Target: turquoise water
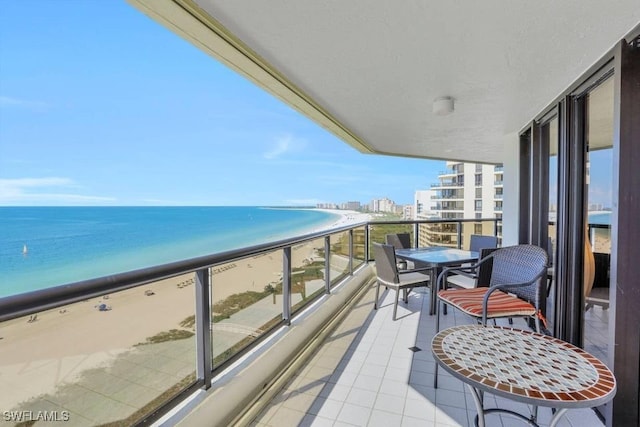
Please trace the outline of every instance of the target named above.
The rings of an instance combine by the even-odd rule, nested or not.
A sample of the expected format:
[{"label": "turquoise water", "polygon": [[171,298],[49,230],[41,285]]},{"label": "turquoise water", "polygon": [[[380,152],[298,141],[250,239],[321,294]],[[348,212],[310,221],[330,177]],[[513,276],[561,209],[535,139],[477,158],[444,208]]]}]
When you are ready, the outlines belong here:
[{"label": "turquoise water", "polygon": [[588,218],[590,224],[609,225],[611,225],[611,212],[602,212],[600,213],[589,213]]},{"label": "turquoise water", "polygon": [[[255,207],[0,207],[0,297],[162,264],[280,239],[308,232],[317,227],[328,225],[336,220],[336,215],[315,210],[295,209],[275,209]],[[23,254],[25,244],[28,252]]]}]

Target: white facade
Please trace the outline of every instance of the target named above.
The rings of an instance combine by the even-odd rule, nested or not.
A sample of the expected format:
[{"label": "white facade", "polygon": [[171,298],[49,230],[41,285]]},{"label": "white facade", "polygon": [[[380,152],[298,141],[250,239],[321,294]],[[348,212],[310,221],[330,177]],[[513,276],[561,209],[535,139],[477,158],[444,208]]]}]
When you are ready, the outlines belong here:
[{"label": "white facade", "polygon": [[401,207],[402,209],[402,219],[407,220],[415,219],[414,218],[414,206],[412,205],[405,205]]},{"label": "white facade", "polygon": [[[432,209],[433,216],[443,219],[489,219],[502,217],[503,175],[503,166],[456,162],[446,162],[446,170],[440,172],[438,177],[439,182],[432,186],[429,196],[435,205]],[[432,244],[458,246],[458,234],[456,229],[450,225],[435,225],[422,228],[420,234],[421,244]],[[462,225],[460,247],[467,247],[471,234],[480,234],[491,235],[495,233],[493,221],[466,223]],[[427,216],[421,214],[417,217],[426,220]],[[502,230],[499,226],[497,232],[500,237]],[[418,203],[418,192],[416,192],[416,204]]]},{"label": "white facade", "polygon": [[387,198],[383,198],[381,199],[373,199],[370,204],[370,210],[373,212],[383,212],[396,213],[396,206],[395,202]]},{"label": "white facade", "polygon": [[427,219],[432,217],[437,216],[437,212],[435,211],[436,203],[435,199],[436,191],[431,189],[429,190],[417,190],[414,194],[413,219]]}]

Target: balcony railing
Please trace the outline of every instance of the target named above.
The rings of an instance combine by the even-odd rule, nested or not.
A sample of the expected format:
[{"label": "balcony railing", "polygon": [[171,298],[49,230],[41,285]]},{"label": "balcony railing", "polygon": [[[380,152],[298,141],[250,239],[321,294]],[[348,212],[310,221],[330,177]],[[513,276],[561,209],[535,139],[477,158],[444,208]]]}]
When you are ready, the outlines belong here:
[{"label": "balcony railing", "polygon": [[[386,233],[411,232],[414,246],[426,245],[429,240],[460,246],[466,223],[492,222],[494,235],[498,233],[500,219],[462,219],[458,220],[373,221],[163,265],[7,297],[0,299],[0,374],[0,394],[3,408],[17,415],[46,408],[85,424],[118,423],[128,425],[152,422],[200,389],[210,389],[213,375],[225,369],[278,330],[287,327],[295,315],[323,296],[331,293],[336,286],[370,260],[372,242],[383,242]],[[426,239],[419,236],[434,227],[456,228],[453,238]]]},{"label": "balcony railing", "polygon": [[441,181],[443,182],[435,183],[431,184],[431,188],[448,187],[463,187],[464,185],[464,181]]},{"label": "balcony railing", "polygon": [[446,194],[431,196],[432,201],[433,200],[462,200],[464,199],[464,195],[463,193],[461,194]]},{"label": "balcony railing", "polygon": [[439,171],[438,174],[439,176],[452,175],[456,175],[461,174],[463,173],[452,169],[448,169],[450,170]]}]

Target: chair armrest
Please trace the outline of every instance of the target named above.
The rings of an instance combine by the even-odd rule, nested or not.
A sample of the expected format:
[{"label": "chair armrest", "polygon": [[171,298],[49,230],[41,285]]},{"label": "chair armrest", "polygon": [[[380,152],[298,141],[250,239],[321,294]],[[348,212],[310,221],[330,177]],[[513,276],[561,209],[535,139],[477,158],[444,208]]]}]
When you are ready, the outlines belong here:
[{"label": "chair armrest", "polygon": [[[531,285],[543,277],[546,273],[546,267],[533,279],[527,282],[522,283],[510,284],[497,284],[489,287],[489,289],[484,296],[482,304],[482,324],[485,325],[487,320],[488,302],[489,298],[492,293],[498,290],[502,291],[507,292],[511,289],[519,288]],[[535,306],[536,310],[540,309],[536,301]]]}]

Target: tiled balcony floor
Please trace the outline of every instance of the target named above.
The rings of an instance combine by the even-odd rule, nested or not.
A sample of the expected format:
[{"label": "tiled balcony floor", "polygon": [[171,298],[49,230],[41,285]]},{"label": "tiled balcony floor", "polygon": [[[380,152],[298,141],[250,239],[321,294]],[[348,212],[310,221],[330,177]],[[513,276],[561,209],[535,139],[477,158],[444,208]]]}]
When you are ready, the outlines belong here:
[{"label": "tiled balcony floor", "polygon": [[[476,412],[472,397],[463,383],[440,370],[438,390],[433,388],[434,363],[429,344],[435,332],[435,318],[428,315],[429,294],[425,287],[411,293],[408,307],[401,303],[398,308],[398,321],[392,321],[392,293],[383,294],[382,308],[373,311],[374,288],[372,288],[306,365],[255,420],[252,425],[281,427],[296,426],[473,426]],[[591,409],[569,410],[558,426],[590,427],[603,425]],[[485,406],[511,409],[527,414],[528,406],[486,394]],[[487,426],[518,426],[527,424],[516,419],[493,414],[486,417]],[[448,315],[443,317],[441,328],[472,322],[471,319],[451,309]],[[539,423],[547,426],[552,414],[550,408],[539,408]],[[420,350],[412,351],[417,346]]]}]

